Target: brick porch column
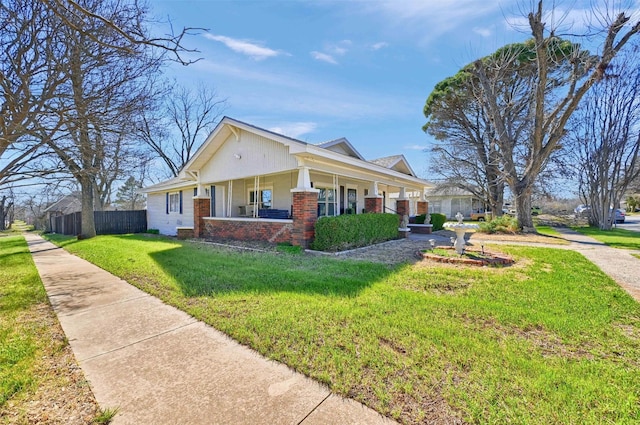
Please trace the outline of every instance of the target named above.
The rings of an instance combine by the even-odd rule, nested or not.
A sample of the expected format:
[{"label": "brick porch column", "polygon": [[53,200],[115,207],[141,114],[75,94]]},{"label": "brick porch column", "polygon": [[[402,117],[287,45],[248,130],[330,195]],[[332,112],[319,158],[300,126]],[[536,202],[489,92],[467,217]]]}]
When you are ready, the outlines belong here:
[{"label": "brick porch column", "polygon": [[194,204],[194,238],[199,238],[203,237],[204,233],[204,222],[203,217],[210,217],[210,205],[211,201],[209,197],[202,197],[198,196],[193,198]]},{"label": "brick porch column", "polygon": [[427,214],[428,212],[428,207],[429,203],[426,201],[418,201],[417,204],[417,209],[416,214],[418,215]]},{"label": "brick porch column", "polygon": [[293,203],[292,208],[293,229],[292,232],[292,244],[300,246],[307,249],[315,237],[315,224],[318,218],[318,196],[319,190],[312,188],[311,184],[309,168],[302,163],[298,170],[297,188],[291,189]]},{"label": "brick porch column", "polygon": [[293,221],[292,244],[307,248],[313,240],[315,235],[315,224],[317,220],[318,194],[318,190],[309,191],[292,189],[293,204],[292,217]]},{"label": "brick porch column", "polygon": [[407,199],[398,199],[396,202],[396,211],[398,215],[399,215],[401,219],[405,215],[410,215],[410,209],[409,200]]},{"label": "brick porch column", "polygon": [[383,198],[379,196],[366,196],[365,199],[365,211],[368,213],[382,213],[383,207]]}]

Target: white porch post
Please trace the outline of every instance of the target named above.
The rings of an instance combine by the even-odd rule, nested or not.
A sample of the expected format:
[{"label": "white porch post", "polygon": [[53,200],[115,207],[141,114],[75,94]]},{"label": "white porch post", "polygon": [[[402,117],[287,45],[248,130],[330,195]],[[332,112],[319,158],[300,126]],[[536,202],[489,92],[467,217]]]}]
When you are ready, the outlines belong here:
[{"label": "white porch post", "polygon": [[309,167],[302,166],[298,168],[298,172],[297,185],[296,189],[301,190],[307,190],[312,189],[310,175]]}]

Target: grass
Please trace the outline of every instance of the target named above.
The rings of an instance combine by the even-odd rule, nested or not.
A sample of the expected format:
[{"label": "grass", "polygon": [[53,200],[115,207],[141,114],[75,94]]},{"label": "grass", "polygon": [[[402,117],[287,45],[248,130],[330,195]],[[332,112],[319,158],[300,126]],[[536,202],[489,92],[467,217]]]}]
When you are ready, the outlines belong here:
[{"label": "grass", "polygon": [[97,409],[97,404],[72,355],[71,350],[49,303],[43,286],[23,237],[15,234],[6,235],[0,238],[0,424],[53,423],[64,423],[73,418],[90,422],[93,414]]},{"label": "grass", "polygon": [[41,335],[47,331],[30,320],[28,316],[40,305],[47,302],[46,295],[23,238],[19,236],[8,236],[0,240],[0,311],[2,315],[0,323],[0,409],[15,395],[33,388],[35,381],[34,372],[37,367],[38,356],[43,348],[40,344]]},{"label": "grass", "polygon": [[640,232],[638,232],[617,228],[609,230],[603,230],[593,227],[574,227],[575,230],[583,234],[591,237],[609,246],[616,248],[639,250],[640,248]]},{"label": "grass", "polygon": [[560,237],[561,235],[554,227],[548,226],[540,225],[535,227],[537,232],[542,235],[556,237]]},{"label": "grass", "polygon": [[106,408],[104,409],[100,409],[96,417],[93,419],[93,423],[101,425],[106,425],[110,423],[114,418],[118,412],[120,408]]},{"label": "grass", "polygon": [[334,392],[359,400],[382,413],[406,423],[439,421],[450,422],[455,415],[470,423],[587,424],[613,423],[628,424],[640,422],[640,306],[587,259],[572,251],[500,246],[518,261],[517,265],[502,269],[412,265],[389,267],[378,264],[299,255],[240,253],[209,246],[154,237],[127,235],[99,237],[83,241],[57,236],[50,237],[73,252],[225,332],[237,340],[330,386]]}]

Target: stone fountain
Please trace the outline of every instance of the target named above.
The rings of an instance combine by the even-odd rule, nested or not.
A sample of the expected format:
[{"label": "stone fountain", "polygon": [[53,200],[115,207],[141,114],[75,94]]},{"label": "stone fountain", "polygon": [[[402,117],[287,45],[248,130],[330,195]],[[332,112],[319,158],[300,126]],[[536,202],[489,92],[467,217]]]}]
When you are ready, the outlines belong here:
[{"label": "stone fountain", "polygon": [[447,222],[442,226],[447,229],[452,230],[456,233],[456,239],[454,244],[456,252],[461,255],[464,254],[465,246],[466,244],[465,239],[465,235],[468,231],[477,229],[480,227],[476,224],[463,223],[464,216],[459,212],[454,217],[459,221],[456,223]]}]

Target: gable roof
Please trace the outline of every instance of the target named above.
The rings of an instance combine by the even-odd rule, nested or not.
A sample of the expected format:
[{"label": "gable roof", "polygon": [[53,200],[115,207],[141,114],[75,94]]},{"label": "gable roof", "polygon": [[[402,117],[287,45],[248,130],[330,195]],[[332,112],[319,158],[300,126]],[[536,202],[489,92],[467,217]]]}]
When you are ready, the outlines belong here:
[{"label": "gable roof", "polygon": [[360,154],[346,138],[342,137],[331,141],[325,142],[315,145],[335,152],[344,154],[365,161],[364,157]]},{"label": "gable roof", "polygon": [[81,211],[81,194],[78,190],[69,194],[65,195],[44,209],[43,212],[62,212],[63,214],[67,214],[72,212]]},{"label": "gable roof", "polygon": [[370,162],[384,167],[390,169],[406,174],[416,177],[415,173],[402,153],[401,155],[396,155],[375,159],[368,162]]},{"label": "gable roof", "polygon": [[350,143],[346,138],[341,138],[315,145],[311,144],[225,116],[218,124],[190,160],[182,169],[176,178],[145,188],[142,192],[159,191],[165,189],[175,189],[192,185],[197,182],[199,172],[231,136],[239,140],[242,130],[268,139],[286,146],[289,154],[305,160],[310,160],[320,164],[334,164],[342,168],[346,167],[373,175],[378,175],[381,181],[412,186],[430,187],[432,184],[416,176],[402,154],[394,156],[395,160],[385,166],[378,163],[364,160],[362,156]]}]

